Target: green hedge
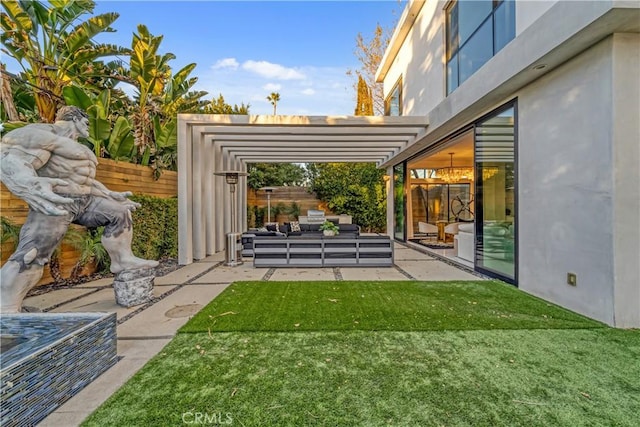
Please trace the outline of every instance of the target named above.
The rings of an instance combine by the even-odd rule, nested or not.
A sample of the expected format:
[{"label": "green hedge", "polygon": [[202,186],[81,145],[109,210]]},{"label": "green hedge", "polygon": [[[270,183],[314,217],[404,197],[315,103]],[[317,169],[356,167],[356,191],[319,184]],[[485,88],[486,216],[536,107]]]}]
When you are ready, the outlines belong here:
[{"label": "green hedge", "polygon": [[142,258],[155,260],[166,257],[175,258],[178,253],[178,231],[177,198],[165,198],[137,195],[129,198],[142,206],[132,213],[134,232],[132,248],[135,255]]}]

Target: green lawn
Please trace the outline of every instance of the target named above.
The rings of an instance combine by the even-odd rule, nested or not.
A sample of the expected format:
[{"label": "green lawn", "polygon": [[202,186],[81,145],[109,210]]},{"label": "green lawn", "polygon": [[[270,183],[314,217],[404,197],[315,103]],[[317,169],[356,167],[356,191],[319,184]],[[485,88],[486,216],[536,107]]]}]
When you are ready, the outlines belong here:
[{"label": "green lawn", "polygon": [[544,302],[498,282],[313,282],[245,282],[234,284],[192,319],[169,345],[83,423],[89,426],[162,426],[206,423],[213,425],[229,421],[238,426],[304,426],[308,425],[355,426],[640,426],[640,331],[615,330]]},{"label": "green lawn", "polygon": [[409,331],[440,330],[582,328],[599,327],[603,325],[537,298],[526,295],[514,287],[498,281],[458,281],[442,282],[388,281],[380,282],[346,281],[337,282],[319,281],[315,282],[237,282],[228,288],[182,328],[180,332],[237,331],[298,331],[386,330]]}]

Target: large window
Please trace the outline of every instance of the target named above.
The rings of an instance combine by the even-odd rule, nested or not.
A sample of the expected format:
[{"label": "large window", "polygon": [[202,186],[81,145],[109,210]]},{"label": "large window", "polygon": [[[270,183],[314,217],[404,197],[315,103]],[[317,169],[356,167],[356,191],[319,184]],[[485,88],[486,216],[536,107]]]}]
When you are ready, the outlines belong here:
[{"label": "large window", "polygon": [[404,163],[394,166],[393,186],[394,184],[394,238],[403,241],[405,240],[405,219],[406,215],[405,208],[405,174]]},{"label": "large window", "polygon": [[516,180],[515,161],[515,106],[510,107],[478,123],[475,129],[476,201],[476,267],[482,271],[512,281],[516,280],[516,229],[517,207],[515,197]]},{"label": "large window", "polygon": [[411,184],[411,207],[414,231],[418,229],[418,221],[426,222],[431,224],[435,224],[439,221],[445,221],[449,223],[463,221],[473,221],[473,216],[472,209],[469,208],[471,201],[470,183],[449,184],[443,183],[431,184],[422,183],[418,184]]},{"label": "large window", "polygon": [[389,95],[385,100],[385,116],[402,116],[402,106],[401,108],[402,100],[402,79],[400,78],[396,83],[391,91]]},{"label": "large window", "polygon": [[447,77],[447,94],[449,94],[487,62],[494,55],[515,37],[515,0],[458,0],[447,8],[446,41]]}]

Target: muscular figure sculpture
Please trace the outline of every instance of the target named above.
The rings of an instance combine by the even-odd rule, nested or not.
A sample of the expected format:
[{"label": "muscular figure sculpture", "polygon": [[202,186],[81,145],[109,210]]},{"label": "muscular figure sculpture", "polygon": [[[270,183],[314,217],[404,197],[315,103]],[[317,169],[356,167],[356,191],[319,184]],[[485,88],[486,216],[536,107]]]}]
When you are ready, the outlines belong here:
[{"label": "muscular figure sculpture", "polygon": [[131,243],[133,234],[131,212],[141,205],[127,199],[131,192],[112,192],[95,179],[97,160],[92,151],[75,140],[79,137],[88,137],[88,119],[85,113],[76,107],[62,107],[58,112],[55,124],[31,124],[7,133],[0,143],[1,180],[12,193],[26,201],[30,208],[27,219],[21,230],[19,246],[0,271],[0,312],[18,312],[27,293],[42,277],[43,269],[72,222],[91,228],[105,226],[102,242],[111,259],[111,272],[117,273],[127,270],[157,267],[158,261],[140,259],[132,254]]}]

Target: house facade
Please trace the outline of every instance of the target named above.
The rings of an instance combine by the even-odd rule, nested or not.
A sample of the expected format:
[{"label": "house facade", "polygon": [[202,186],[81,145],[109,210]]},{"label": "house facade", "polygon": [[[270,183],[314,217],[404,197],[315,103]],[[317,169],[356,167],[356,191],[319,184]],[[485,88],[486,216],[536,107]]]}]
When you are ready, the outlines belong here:
[{"label": "house facade", "polygon": [[524,291],[619,328],[640,327],[640,10],[636,1],[509,1],[505,0],[445,1],[409,1],[395,30],[375,79],[384,83],[387,116],[424,116],[428,125],[422,135],[381,165],[393,176],[388,225],[397,240],[420,246],[431,240],[422,231],[438,229],[439,235],[433,250],[479,272],[513,283]]}]

